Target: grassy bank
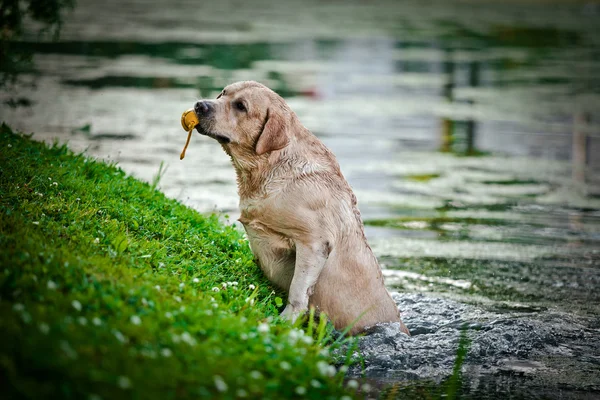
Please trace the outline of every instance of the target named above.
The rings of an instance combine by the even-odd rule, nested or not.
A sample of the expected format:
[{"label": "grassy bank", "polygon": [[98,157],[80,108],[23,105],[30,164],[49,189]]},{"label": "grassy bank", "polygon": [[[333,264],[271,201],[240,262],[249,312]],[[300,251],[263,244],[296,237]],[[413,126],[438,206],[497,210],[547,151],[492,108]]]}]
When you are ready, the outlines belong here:
[{"label": "grassy bank", "polygon": [[7,126],[0,127],[0,349],[0,381],[6,398],[86,398],[93,399],[132,398],[287,398],[291,397],[338,398],[352,393],[342,386],[343,372],[331,366],[334,361],[315,335],[306,334],[277,319],[279,299],[254,263],[247,243],[234,228],[221,225],[215,216],[203,216],[124,173],[121,169],[70,152],[65,146],[47,146],[12,132]]}]

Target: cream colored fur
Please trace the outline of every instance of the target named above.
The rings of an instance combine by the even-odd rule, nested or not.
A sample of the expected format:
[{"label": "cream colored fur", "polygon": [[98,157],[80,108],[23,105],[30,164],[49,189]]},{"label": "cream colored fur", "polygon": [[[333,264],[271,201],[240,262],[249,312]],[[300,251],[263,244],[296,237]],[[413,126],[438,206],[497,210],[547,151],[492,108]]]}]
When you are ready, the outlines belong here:
[{"label": "cream colored fur", "polygon": [[334,156],[317,137],[305,128],[280,96],[257,82],[239,82],[227,86],[216,101],[209,101],[212,111],[207,115],[200,115],[199,132],[219,139],[224,149],[230,156],[237,175],[241,214],[239,219],[246,229],[252,250],[260,267],[271,282],[288,292],[288,301],[282,315],[293,320],[312,306],[329,317],[338,330],[353,324],[350,334],[359,333],[367,327],[383,322],[400,322],[404,331],[408,333],[401,321],[399,311],[385,287],[379,265],[365,237],[362,221],[355,197]]}]

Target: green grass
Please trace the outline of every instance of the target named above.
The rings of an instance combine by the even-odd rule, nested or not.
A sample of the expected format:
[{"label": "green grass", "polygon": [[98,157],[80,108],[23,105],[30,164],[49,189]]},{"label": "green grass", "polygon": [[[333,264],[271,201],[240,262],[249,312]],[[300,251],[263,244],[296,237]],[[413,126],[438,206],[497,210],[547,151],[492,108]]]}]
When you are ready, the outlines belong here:
[{"label": "green grass", "polygon": [[221,224],[216,216],[204,216],[165,196],[150,185],[128,176],[120,169],[74,153],[60,145],[47,146],[17,134],[4,125],[0,129],[0,361],[0,379],[4,398],[82,398],[95,399],[134,398],[285,398],[300,397],[324,399],[356,394],[343,386],[344,369],[330,366],[345,361],[332,359],[330,347],[334,339],[321,322],[308,334],[277,318],[283,294],[274,291],[255,264],[247,242],[235,228]]}]

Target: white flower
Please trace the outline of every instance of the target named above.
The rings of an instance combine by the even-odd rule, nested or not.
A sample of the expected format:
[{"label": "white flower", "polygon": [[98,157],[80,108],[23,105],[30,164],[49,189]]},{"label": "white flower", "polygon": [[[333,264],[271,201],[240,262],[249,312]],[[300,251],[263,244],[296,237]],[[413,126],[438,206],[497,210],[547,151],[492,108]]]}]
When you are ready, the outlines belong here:
[{"label": "white flower", "polygon": [[135,325],[140,325],[141,323],[142,322],[140,317],[136,315],[132,315],[130,319],[131,323]]},{"label": "white flower", "polygon": [[77,359],[78,355],[76,351],[72,348],[68,342],[64,340],[63,340],[61,341],[60,342],[60,347],[61,349],[67,356],[68,357],[72,359]]},{"label": "white flower", "polygon": [[56,290],[57,288],[57,284],[51,280],[50,279],[47,283],[47,288],[50,290]]},{"label": "white flower", "polygon": [[82,304],[77,300],[73,300],[71,304],[73,308],[74,308],[78,311],[81,311],[82,307]]},{"label": "white flower", "polygon": [[196,340],[187,332],[183,332],[180,337],[181,337],[181,340],[191,346],[195,346],[196,344]]},{"label": "white flower", "polygon": [[296,393],[301,396],[306,394],[306,388],[305,388],[301,386],[297,386],[295,390]]},{"label": "white flower", "polygon": [[51,177],[47,177],[49,178],[47,179],[51,181],[53,179]]},{"label": "white flower", "polygon": [[314,380],[311,380],[310,384],[315,388],[319,388],[323,385],[317,380],[313,379]]},{"label": "white flower", "polygon": [[212,290],[214,292],[218,292],[221,290],[217,287],[213,287]]},{"label": "white flower", "polygon": [[297,329],[293,329],[289,331],[288,337],[289,343],[292,345],[296,344],[297,340],[303,335],[303,331]]},{"label": "white flower", "polygon": [[289,371],[291,369],[291,365],[290,363],[286,361],[282,361],[280,364],[280,368],[285,371]]},{"label": "white flower", "polygon": [[181,297],[177,296],[174,296],[174,298],[177,302],[181,302],[182,301]]},{"label": "white flower", "polygon": [[255,300],[252,298],[249,297],[245,299],[245,302],[250,304],[252,307],[254,304]]},{"label": "white flower", "polygon": [[10,144],[9,144],[6,146],[10,148],[13,146]]},{"label": "white flower", "polygon": [[232,282],[230,282],[230,285],[235,286],[239,285],[238,284],[238,282],[236,281]]},{"label": "white flower", "polygon": [[263,377],[261,372],[257,371],[258,370],[254,370],[250,372],[250,377],[257,380],[262,378]]},{"label": "white flower", "polygon": [[340,397],[340,400],[351,400],[353,399],[349,396],[347,395],[343,395],[345,396]]},{"label": "white flower", "polygon": [[50,329],[49,325],[45,323],[40,323],[39,326],[39,330],[44,334],[48,334]]},{"label": "white flower", "polygon": [[53,182],[52,185],[54,186],[58,186],[58,183],[57,182]]},{"label": "white flower", "polygon": [[193,283],[199,283],[200,280],[197,278],[193,278]]},{"label": "white flower", "polygon": [[344,365],[340,367],[339,371],[343,373],[346,373],[348,370],[349,369],[347,365]]},{"label": "white flower", "polygon": [[258,332],[263,333],[267,333],[269,330],[269,325],[266,323],[261,323],[257,328]]},{"label": "white flower", "polygon": [[313,338],[310,336],[304,336],[303,335],[302,340],[304,343],[309,345],[313,343]]},{"label": "white flower", "polygon": [[335,375],[336,371],[334,366],[330,365],[326,362],[321,360],[317,362],[317,367],[322,375],[331,377]]},{"label": "white flower", "polygon": [[170,312],[166,312],[165,315],[165,317],[171,319],[172,317],[172,313]]},{"label": "white flower", "polygon": [[243,389],[238,389],[236,392],[237,397],[243,398],[247,397],[247,392]]},{"label": "white flower", "polygon": [[358,382],[356,380],[352,379],[346,383],[347,387],[353,389],[357,389],[359,386]]},{"label": "white flower", "polygon": [[163,348],[161,351],[161,355],[166,358],[171,357],[172,355],[172,351],[168,348]]},{"label": "white flower", "polygon": [[156,290],[160,291],[161,287],[158,285],[156,285],[155,288]]},{"label": "white flower", "polygon": [[23,311],[25,309],[24,305],[19,303],[15,303],[12,308],[13,308],[14,311],[19,312]]},{"label": "white flower", "polygon": [[102,323],[101,319],[97,317],[94,317],[92,321],[92,323],[96,326],[100,326]]},{"label": "white flower", "polygon": [[179,285],[180,288],[183,288],[185,285],[182,281]]},{"label": "white flower", "polygon": [[39,225],[39,221],[33,221],[32,224],[37,225]]},{"label": "white flower", "polygon": [[129,378],[125,376],[119,376],[117,383],[119,387],[123,389],[127,389],[131,387],[131,382]]},{"label": "white flower", "polygon": [[120,332],[116,330],[113,333],[116,338],[122,343],[124,344],[127,343],[128,339]]},{"label": "white flower", "polygon": [[368,383],[364,383],[361,387],[361,388],[363,392],[367,392],[371,391],[372,388],[370,384]]},{"label": "white flower", "polygon": [[223,392],[227,391],[228,387],[228,386],[221,376],[217,375],[213,376],[214,382],[216,388],[219,392]]},{"label": "white flower", "polygon": [[95,245],[96,244],[99,244],[100,242],[100,240],[97,236],[94,240]]},{"label": "white flower", "polygon": [[80,198],[76,198],[76,201],[80,201],[81,199]]},{"label": "white flower", "polygon": [[257,287],[253,284],[251,284],[248,286],[250,290],[253,290]]},{"label": "white flower", "polygon": [[87,319],[85,317],[81,316],[79,318],[78,316],[78,320],[77,318],[79,324],[83,326],[87,325]]}]

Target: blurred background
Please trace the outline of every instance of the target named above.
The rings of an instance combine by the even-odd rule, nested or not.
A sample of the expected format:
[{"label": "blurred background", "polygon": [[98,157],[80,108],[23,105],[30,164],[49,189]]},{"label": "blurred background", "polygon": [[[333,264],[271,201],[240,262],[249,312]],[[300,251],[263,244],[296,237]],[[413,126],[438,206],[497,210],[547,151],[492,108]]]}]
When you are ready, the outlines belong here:
[{"label": "blurred background", "polygon": [[65,8],[59,41],[40,40],[35,29],[26,29],[18,47],[33,53],[33,65],[19,77],[21,84],[2,92],[2,120],[40,140],[68,142],[72,149],[118,163],[126,171],[150,183],[158,178],[161,190],[202,212],[222,212],[234,221],[238,215],[235,176],[229,160],[216,142],[195,134],[185,161],[178,157],[187,136],[179,124],[181,113],[201,98],[214,98],[226,84],[240,80],[258,80],[282,94],[303,123],[332,149],[358,198],[369,236],[383,254],[426,255],[477,254],[514,258],[560,253],[574,248],[597,261],[600,200],[600,8],[599,2],[560,1],[506,2],[483,1],[329,2],[225,1],[218,2],[106,1],[78,0],[73,9]]},{"label": "blurred background", "polygon": [[[238,215],[235,176],[227,156],[215,141],[194,134],[185,160],[178,159],[186,138],[179,121],[181,113],[201,98],[214,98],[227,84],[240,80],[258,80],[284,96],[303,124],[332,149],[357,196],[371,245],[382,263],[389,288],[406,292],[426,292],[467,303],[499,307],[508,312],[540,312],[551,307],[585,319],[598,337],[600,293],[600,3],[591,1],[266,1],[192,1],[79,0],[65,15],[59,41],[40,40],[31,29],[19,42],[19,48],[33,53],[33,65],[19,77],[21,82],[0,94],[2,120],[40,140],[68,142],[72,149],[118,163],[125,171],[150,183],[158,179],[161,191],[202,212],[220,212],[233,223]],[[593,361],[600,366],[597,349]]]}]

